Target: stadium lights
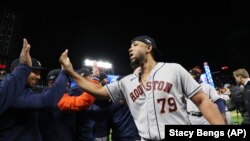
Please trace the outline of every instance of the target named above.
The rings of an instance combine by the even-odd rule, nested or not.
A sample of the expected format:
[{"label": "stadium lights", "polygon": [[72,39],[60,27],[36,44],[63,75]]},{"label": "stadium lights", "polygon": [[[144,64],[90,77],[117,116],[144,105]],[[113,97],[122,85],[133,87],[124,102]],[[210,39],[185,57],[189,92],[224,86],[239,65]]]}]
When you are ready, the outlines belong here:
[{"label": "stadium lights", "polygon": [[[98,61],[97,62],[97,66],[101,68],[110,69],[112,68],[112,64],[108,62]],[[87,59],[84,61],[86,67],[87,66],[93,66],[93,64],[94,60],[91,60]]]}]

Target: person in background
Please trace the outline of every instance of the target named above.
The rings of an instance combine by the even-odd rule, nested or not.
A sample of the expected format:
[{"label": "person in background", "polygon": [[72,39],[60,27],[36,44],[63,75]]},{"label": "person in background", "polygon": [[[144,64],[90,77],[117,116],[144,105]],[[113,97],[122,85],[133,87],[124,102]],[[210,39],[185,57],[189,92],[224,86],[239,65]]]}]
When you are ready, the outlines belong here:
[{"label": "person in background", "polygon": [[241,116],[243,116],[243,120],[242,124],[249,124],[250,118],[250,81],[249,74],[247,70],[243,68],[242,68],[235,70],[233,73],[233,75],[235,79],[236,83],[240,85],[244,88],[241,94],[242,94],[243,101],[242,99],[237,102],[242,104],[240,105],[244,105],[243,106],[241,110],[243,115]]},{"label": "person in background", "polygon": [[[75,124],[76,112],[62,111],[57,107],[53,107],[55,108],[50,108],[39,111],[38,118],[39,123],[39,127],[43,141],[72,141],[74,140],[75,128]],[[56,84],[54,84],[56,80],[60,73],[61,69],[52,69],[47,75],[47,81],[48,89],[44,89],[43,93],[47,91]],[[68,89],[70,84],[68,78],[67,86],[65,90],[65,94],[66,93]]]},{"label": "person in background", "polygon": [[[63,98],[59,101],[58,106],[62,111],[65,111],[76,112],[75,132],[74,139],[76,141],[94,141],[94,127],[95,121],[92,116],[92,114],[96,107],[94,105],[95,98],[91,95],[86,92],[85,92],[77,85],[73,82],[71,82],[71,86],[69,89],[68,93],[64,94]],[[96,85],[100,85],[98,81],[95,79],[93,79],[92,74],[90,70],[86,68],[82,68],[76,71],[80,76],[84,77]]]},{"label": "person in background", "polygon": [[[215,103],[223,116],[225,121],[226,121],[225,108],[226,107],[224,102],[223,99],[221,99],[215,88],[210,85],[211,84],[201,82],[200,77],[202,73],[201,67],[197,66],[190,70],[190,73],[193,77],[198,83],[201,83],[202,89],[208,96],[213,103]],[[188,116],[191,123],[191,124],[196,125],[202,125],[209,124],[209,123],[204,117],[196,105],[189,99],[187,99],[187,112],[189,116]]]}]

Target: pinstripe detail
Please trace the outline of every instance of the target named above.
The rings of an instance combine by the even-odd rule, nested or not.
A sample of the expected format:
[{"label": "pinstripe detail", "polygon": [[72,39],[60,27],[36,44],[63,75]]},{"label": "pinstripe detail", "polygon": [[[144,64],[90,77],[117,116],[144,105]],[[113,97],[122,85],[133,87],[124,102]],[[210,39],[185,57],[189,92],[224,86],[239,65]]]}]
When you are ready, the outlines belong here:
[{"label": "pinstripe detail", "polygon": [[109,93],[109,95],[112,101],[114,102],[114,97],[113,97],[109,88],[107,85],[105,85]]},{"label": "pinstripe detail", "polygon": [[[160,131],[159,128],[157,115],[156,110],[155,101],[154,88],[153,90],[153,97],[154,101],[153,99],[154,104],[153,102],[154,106],[154,109],[156,120],[158,132],[160,139],[161,139]],[[154,78],[156,74],[165,64],[165,63],[157,69],[153,75],[153,77],[152,81],[154,81]]]}]

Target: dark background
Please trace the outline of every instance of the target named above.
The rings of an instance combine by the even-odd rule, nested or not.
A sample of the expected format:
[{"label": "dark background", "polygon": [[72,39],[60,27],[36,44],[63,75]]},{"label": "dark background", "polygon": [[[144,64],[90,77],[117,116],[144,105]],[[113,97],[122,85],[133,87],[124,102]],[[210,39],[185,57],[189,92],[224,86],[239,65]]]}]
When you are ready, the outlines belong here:
[{"label": "dark background", "polygon": [[[0,8],[14,11],[20,18],[17,39],[18,37],[18,44],[21,48],[23,36],[27,38],[32,47],[31,52],[32,56],[40,60],[43,66],[51,69],[60,67],[58,60],[60,55],[66,48],[69,49],[69,56],[76,69],[81,67],[83,59],[87,58],[108,61],[112,63],[114,67],[113,73],[123,75],[132,72],[129,63],[128,50],[130,46],[130,42],[135,36],[142,35],[148,35],[154,38],[159,49],[165,56],[167,62],[176,62],[181,64],[188,70],[195,66],[203,67],[203,62],[207,61],[210,66],[211,71],[214,72],[214,77],[231,77],[233,70],[243,66],[250,71],[248,46],[250,46],[249,38],[250,36],[249,18],[250,16],[248,4],[240,1],[203,2],[193,1],[158,2],[156,1],[128,1],[124,2],[106,1],[95,1],[70,1],[66,2],[58,1],[36,1],[32,2],[26,1],[4,1],[0,2]],[[221,71],[221,66],[229,66],[228,70]]]}]

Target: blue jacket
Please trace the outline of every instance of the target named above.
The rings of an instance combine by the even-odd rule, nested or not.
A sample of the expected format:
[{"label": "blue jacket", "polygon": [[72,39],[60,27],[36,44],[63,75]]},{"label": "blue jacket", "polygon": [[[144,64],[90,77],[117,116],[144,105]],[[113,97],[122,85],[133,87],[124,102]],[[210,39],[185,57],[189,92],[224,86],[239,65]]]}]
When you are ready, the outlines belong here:
[{"label": "blue jacket", "polygon": [[39,126],[40,131],[42,136],[42,139],[45,141],[71,141],[75,140],[73,139],[75,131],[75,114],[74,112],[70,112],[62,111],[58,108],[52,108],[54,109],[49,109],[45,111],[40,112],[38,116]]},{"label": "blue jacket", "polygon": [[31,89],[27,87],[23,87],[23,90],[19,91],[20,92],[20,96],[14,102],[0,117],[0,141],[40,141],[42,140],[40,132],[38,126],[37,117],[37,113],[38,109],[50,108],[58,106],[57,105],[57,103],[62,96],[66,89],[67,78],[65,73],[62,70],[60,74],[53,85],[49,90],[44,93],[38,94],[34,94],[31,90]]},{"label": "blue jacket", "polygon": [[110,111],[109,109],[112,103],[108,100],[96,100],[94,104],[96,110],[94,111],[93,112],[92,116],[95,121],[95,126],[94,135],[96,138],[100,138],[104,137],[109,136],[110,132],[111,124],[111,120],[112,114],[111,116]]},{"label": "blue jacket", "polygon": [[112,127],[111,125],[112,131],[112,141],[131,141],[140,140],[140,137],[136,126],[134,122],[133,118],[127,105],[125,104],[120,104],[119,102],[115,102],[111,104],[110,109],[111,114],[112,118]]},{"label": "blue jacket", "polygon": [[[95,139],[94,135],[94,131],[95,121],[92,115],[94,111],[98,110],[97,109],[97,106],[93,104],[87,109],[85,109],[81,111],[77,112],[76,119],[76,128],[75,141],[94,141]],[[72,85],[72,86],[69,90],[69,94],[72,95],[76,96],[82,94],[84,91],[77,85]]]},{"label": "blue jacket", "polygon": [[19,64],[16,68],[12,73],[6,75],[4,79],[0,82],[0,114],[4,112],[13,102],[13,101],[17,99],[17,98],[20,94],[20,92],[23,88],[25,84],[28,77],[32,70],[31,67],[28,66],[23,64]]}]

